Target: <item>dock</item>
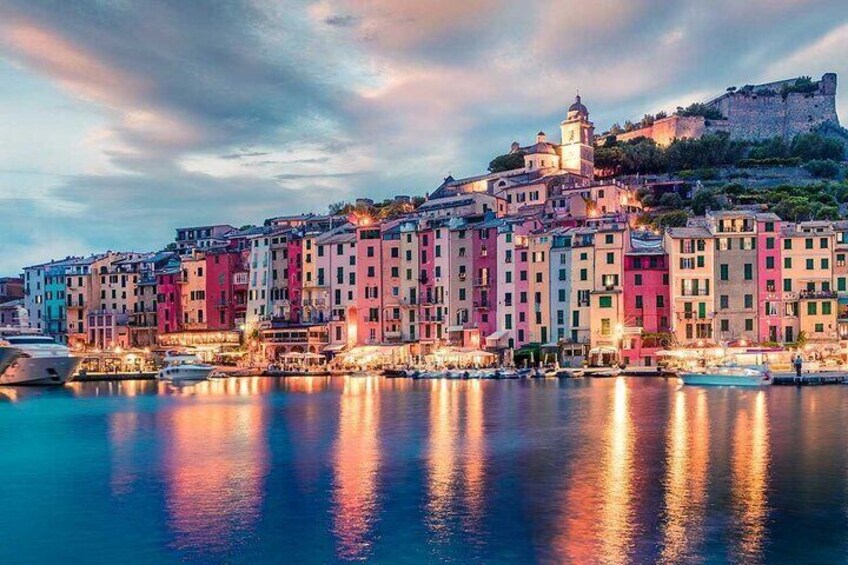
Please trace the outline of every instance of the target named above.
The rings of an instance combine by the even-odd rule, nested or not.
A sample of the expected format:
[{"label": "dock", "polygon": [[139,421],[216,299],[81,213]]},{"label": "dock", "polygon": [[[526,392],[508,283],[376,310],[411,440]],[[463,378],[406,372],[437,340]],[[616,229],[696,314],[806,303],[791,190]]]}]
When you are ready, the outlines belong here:
[{"label": "dock", "polygon": [[143,380],[155,380],[157,372],[84,372],[74,376],[73,381],[78,382],[93,382],[116,381]]},{"label": "dock", "polygon": [[848,373],[840,372],[817,372],[815,373],[804,373],[799,377],[794,373],[775,373],[773,376],[773,385],[792,386],[812,386],[842,384],[848,383]]}]

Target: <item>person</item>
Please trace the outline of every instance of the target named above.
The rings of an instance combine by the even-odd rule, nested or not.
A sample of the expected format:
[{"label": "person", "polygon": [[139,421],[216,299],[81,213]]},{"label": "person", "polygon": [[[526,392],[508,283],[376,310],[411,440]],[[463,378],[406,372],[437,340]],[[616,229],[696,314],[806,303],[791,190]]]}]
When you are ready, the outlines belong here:
[{"label": "person", "polygon": [[803,361],[801,355],[797,354],[794,360],[794,364],[796,371],[796,375],[797,377],[801,377],[802,369],[802,365]]}]

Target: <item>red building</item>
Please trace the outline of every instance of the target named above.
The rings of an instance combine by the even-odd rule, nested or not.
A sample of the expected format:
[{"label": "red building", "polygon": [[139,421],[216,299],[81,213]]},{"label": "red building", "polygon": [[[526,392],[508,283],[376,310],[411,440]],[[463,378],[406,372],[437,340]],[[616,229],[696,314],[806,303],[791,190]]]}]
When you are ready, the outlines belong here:
[{"label": "red building", "polygon": [[661,239],[637,237],[634,233],[624,259],[624,286],[627,290],[624,294],[624,329],[622,359],[624,363],[632,365],[656,366],[656,351],[670,345],[670,295],[668,263],[668,257],[663,248]]},{"label": "red building", "polygon": [[206,252],[206,292],[207,330],[223,330],[238,329],[240,325],[244,323],[247,301],[248,266],[244,252],[235,250],[217,249]]},{"label": "red building", "polygon": [[290,313],[288,322],[295,323],[300,323],[301,319],[302,305],[303,275],[303,240],[295,234],[292,233],[287,242],[288,268],[288,298],[290,305]]},{"label": "red building", "polygon": [[442,304],[435,296],[434,286],[435,276],[434,251],[434,242],[435,236],[433,228],[429,225],[425,227],[420,227],[418,232],[419,246],[419,301],[420,305],[419,316],[419,340],[423,342],[432,342],[439,338],[441,321],[440,316],[436,314],[437,303]]},{"label": "red building", "polygon": [[157,328],[159,336],[169,333],[181,331],[182,326],[182,307],[180,283],[182,279],[182,273],[179,267],[164,270],[156,274],[157,286]]}]

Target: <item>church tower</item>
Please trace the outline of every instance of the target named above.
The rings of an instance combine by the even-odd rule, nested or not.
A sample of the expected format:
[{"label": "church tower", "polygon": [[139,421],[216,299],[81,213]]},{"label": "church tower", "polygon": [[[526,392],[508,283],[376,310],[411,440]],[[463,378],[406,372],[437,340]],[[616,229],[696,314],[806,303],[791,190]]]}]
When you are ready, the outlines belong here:
[{"label": "church tower", "polygon": [[575,101],[570,107],[566,118],[561,124],[562,139],[560,148],[561,154],[561,168],[568,171],[594,180],[594,125],[589,119],[588,109],[581,103],[581,97],[577,95]]}]

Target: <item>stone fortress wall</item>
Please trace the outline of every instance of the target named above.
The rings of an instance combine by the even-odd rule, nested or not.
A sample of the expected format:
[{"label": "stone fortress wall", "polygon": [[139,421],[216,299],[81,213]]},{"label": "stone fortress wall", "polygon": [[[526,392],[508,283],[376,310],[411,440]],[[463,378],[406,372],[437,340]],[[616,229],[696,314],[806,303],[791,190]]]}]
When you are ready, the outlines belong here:
[{"label": "stone fortress wall", "polygon": [[690,138],[696,139],[707,133],[728,131],[734,139],[759,140],[779,136],[789,140],[798,134],[810,132],[825,123],[839,125],[836,107],[837,74],[827,72],[818,83],[814,92],[781,94],[783,87],[794,83],[796,78],[759,85],[744,87],[732,92],[728,92],[706,103],[707,106],[717,108],[726,119],[722,120],[711,120],[700,117],[684,117],[673,115],[657,121],[651,126],[618,135],[617,140],[624,141],[642,136],[654,139],[660,145],[666,146],[676,139]]}]

